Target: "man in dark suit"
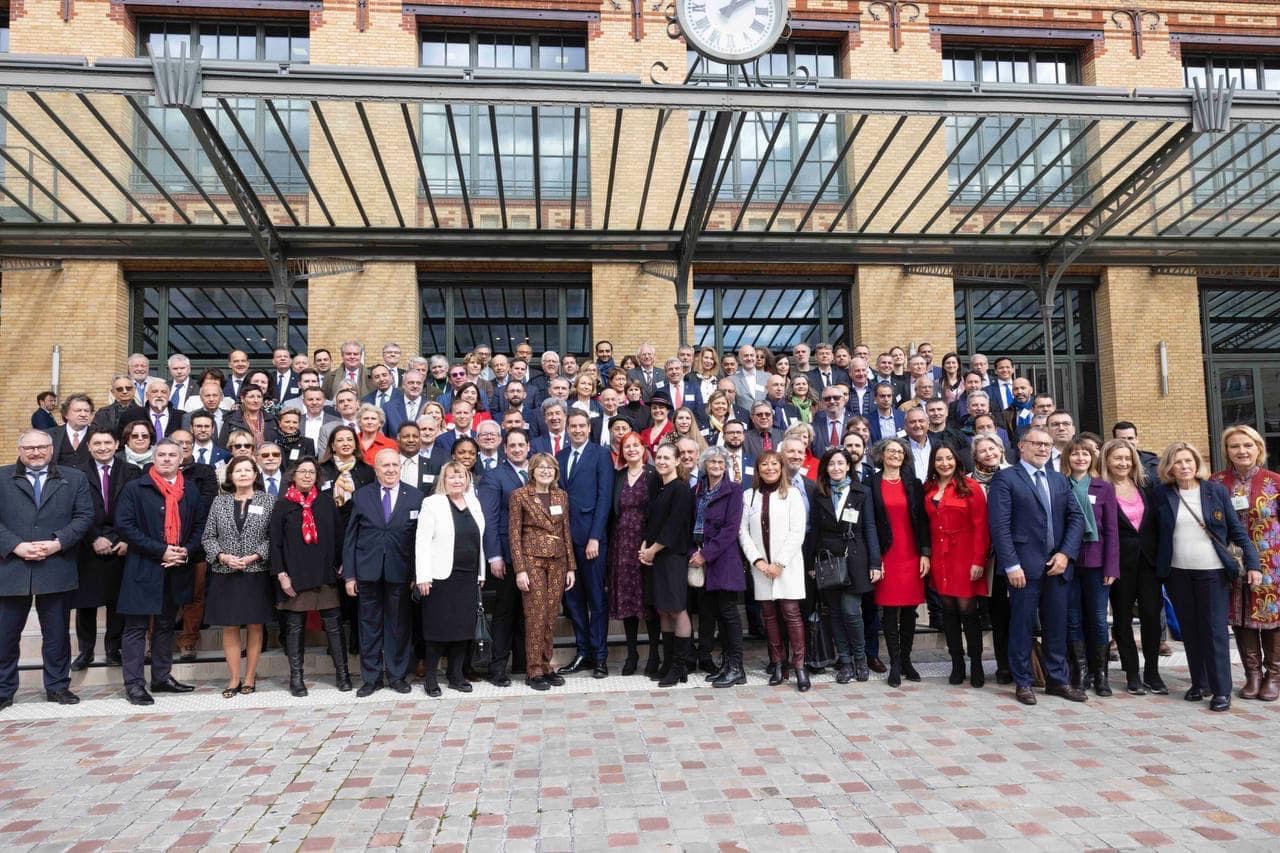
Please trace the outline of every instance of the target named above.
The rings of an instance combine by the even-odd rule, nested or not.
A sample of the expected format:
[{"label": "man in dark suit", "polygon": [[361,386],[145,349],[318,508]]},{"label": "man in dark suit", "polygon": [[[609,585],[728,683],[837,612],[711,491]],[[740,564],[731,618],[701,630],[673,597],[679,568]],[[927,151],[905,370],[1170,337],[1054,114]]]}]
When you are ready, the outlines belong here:
[{"label": "man in dark suit", "polygon": [[382,687],[384,670],[391,688],[401,694],[409,693],[411,617],[410,584],[414,579],[414,540],[423,493],[400,481],[400,453],[390,448],[379,451],[373,461],[377,480],[356,490],[344,540],[342,565],[347,594],[358,597],[361,674],[364,682],[357,692],[358,698],[366,698]]},{"label": "man in dark suit", "polygon": [[568,493],[570,513],[570,529],[577,569],[576,584],[564,594],[565,608],[574,629],[577,652],[574,660],[559,670],[560,675],[592,668],[595,679],[608,676],[607,657],[608,616],[605,589],[606,526],[612,503],[614,469],[610,451],[590,439],[591,418],[585,412],[576,409],[568,415],[569,446],[563,448],[557,458],[562,473],[560,486]]},{"label": "man in dark suit", "polygon": [[90,457],[87,441],[90,426],[93,421],[94,409],[92,400],[86,394],[71,394],[62,403],[64,423],[47,431],[54,444],[55,460],[59,465],[81,467],[89,461]]},{"label": "man in dark suit", "polygon": [[59,426],[53,414],[58,406],[58,397],[56,393],[50,390],[40,392],[37,396],[37,408],[33,411],[30,421],[32,428],[49,431]]},{"label": "man in dark suit", "polygon": [[767,377],[765,399],[771,406],[773,410],[773,426],[784,432],[790,427],[801,421],[799,408],[786,401],[787,384],[786,379],[779,375],[774,374]]},{"label": "man in dark suit", "polygon": [[509,506],[511,494],[528,482],[527,458],[529,451],[529,437],[525,430],[513,429],[508,431],[504,439],[504,461],[495,469],[486,473],[476,490],[485,520],[483,539],[484,554],[492,581],[486,587],[494,592],[492,615],[492,658],[489,671],[489,681],[497,687],[509,687],[508,658],[514,650],[516,664],[523,662],[523,633],[520,629],[522,602],[515,581],[509,538]]},{"label": "man in dark suit", "polygon": [[642,386],[642,400],[648,400],[654,392],[665,385],[665,380],[661,372],[656,365],[656,350],[651,343],[645,342],[638,347],[636,357],[640,366],[627,371],[627,381],[639,381]]},{"label": "man in dark suit", "polygon": [[450,452],[443,442],[437,442],[441,429],[441,422],[431,413],[420,415],[417,422],[419,427],[421,443],[419,454],[428,459],[439,471],[450,459]]},{"label": "man in dark suit", "polygon": [[665,384],[658,385],[658,390],[667,390],[672,402],[672,412],[682,407],[690,409],[699,425],[705,423],[704,402],[701,397],[700,381],[691,376],[686,377],[683,365],[679,358],[672,357],[664,363]]},{"label": "man in dark suit", "polygon": [[1030,662],[1032,635],[1038,611],[1040,620],[1047,694],[1079,702],[1086,701],[1084,692],[1070,685],[1066,659],[1066,627],[1069,585],[1086,524],[1067,478],[1047,466],[1053,445],[1048,431],[1033,426],[1024,433],[1019,444],[1020,462],[997,473],[991,483],[988,498],[989,522],[995,554],[995,570],[1006,573],[1010,589],[1011,619],[1009,641],[1009,660],[1019,703],[1035,705]]},{"label": "man in dark suit", "polygon": [[194,598],[194,566],[204,558],[201,536],[208,510],[194,482],[180,471],[184,450],[173,439],[166,438],[155,444],[152,468],[126,485],[116,505],[116,527],[128,549],[116,611],[126,618],[122,642],[123,675],[127,701],[138,706],[155,704],[144,679],[144,662],[148,628],[152,629],[151,692],[190,693],[195,687],[176,681],[171,672],[176,614]]},{"label": "man in dark suit", "polygon": [[250,361],[246,352],[239,350],[234,350],[229,354],[228,361],[229,370],[223,386],[223,395],[234,401],[238,401],[241,389],[250,369]]},{"label": "man in dark suit", "polygon": [[754,479],[754,467],[756,457],[746,445],[746,425],[743,421],[732,420],[725,423],[722,434],[723,446],[730,454],[728,476],[735,482],[741,483],[749,489]]},{"label": "man in dark suit", "polygon": [[299,396],[301,392],[298,375],[292,370],[292,356],[287,348],[280,347],[273,350],[272,360],[274,369],[269,374],[271,381],[271,394],[276,403],[281,405]]},{"label": "man in dark suit", "polygon": [[955,453],[965,471],[973,471],[973,459],[969,438],[958,429],[948,426],[947,421],[948,405],[942,399],[932,399],[925,404],[929,440],[936,447],[940,442],[951,448]]},{"label": "man in dark suit", "polygon": [[369,377],[373,387],[368,393],[362,396],[361,402],[383,408],[391,404],[399,393],[393,385],[392,375],[386,366],[381,364],[376,366],[369,371]]},{"label": "man in dark suit", "polygon": [[117,438],[121,438],[118,431],[128,424],[137,421],[145,421],[152,429],[154,442],[168,436],[175,431],[183,428],[185,415],[170,404],[170,391],[167,381],[153,377],[147,384],[145,406],[132,406],[124,412],[119,421],[117,433]]},{"label": "man in dark suit", "polygon": [[751,406],[751,425],[747,432],[745,440],[747,451],[754,458],[758,458],[765,450],[777,450],[784,432],[773,425],[773,406],[765,400],[758,400]]},{"label": "man in dark suit", "polygon": [[872,383],[878,386],[882,382],[888,382],[894,390],[893,404],[895,407],[911,396],[905,376],[900,376],[894,373],[894,365],[893,356],[887,352],[882,352],[877,356],[876,369],[871,378]]},{"label": "man in dark suit", "polygon": [[986,392],[983,382],[983,377],[975,371],[969,371],[963,377],[963,391],[949,406],[948,421],[951,426],[958,428],[962,427],[969,414],[969,396],[973,393],[979,391]]},{"label": "man in dark suit", "polygon": [[994,366],[996,377],[986,388],[994,410],[1004,410],[1013,405],[1015,394],[1014,384],[1015,380],[1013,360],[1007,357],[1000,357],[995,360]]},{"label": "man in dark suit", "polygon": [[432,461],[430,457],[421,454],[421,428],[415,423],[405,421],[401,424],[396,436],[400,454],[401,482],[417,489],[425,495],[429,495],[435,490],[435,482],[442,466]]},{"label": "man in dark suit", "polygon": [[397,435],[400,425],[407,422],[415,423],[425,401],[423,396],[424,380],[423,373],[416,371],[404,372],[401,388],[393,393],[391,400],[382,407],[385,415],[385,427],[387,435],[393,437]]},{"label": "man in dark suit", "polygon": [[1001,424],[1012,439],[1018,440],[1022,432],[1030,426],[1033,414],[1034,390],[1029,380],[1023,377],[1019,377],[1012,380],[1011,386],[1014,404],[1002,410],[1001,415]]},{"label": "man in dark suit", "polygon": [[811,425],[814,431],[812,454],[820,458],[829,447],[840,446],[844,435],[847,418],[847,398],[844,385],[834,384],[822,390],[821,397],[822,410],[815,413]]},{"label": "man in dark suit", "polygon": [[872,442],[877,443],[885,439],[900,435],[904,427],[904,414],[894,406],[895,388],[891,382],[883,381],[876,385],[874,400],[876,407],[868,419]]},{"label": "man in dark suit", "polygon": [[813,353],[816,364],[806,375],[809,380],[811,388],[819,395],[827,386],[835,384],[843,384],[847,386],[850,382],[850,376],[848,372],[836,366],[833,361],[834,357],[833,349],[829,343],[821,342],[815,346]]},{"label": "man in dark suit", "polygon": [[0,710],[11,705],[18,686],[18,665],[21,635],[34,601],[41,628],[42,640],[43,680],[47,701],[73,705],[80,700],[69,689],[70,647],[68,629],[70,594],[77,587],[76,547],[90,529],[94,516],[90,487],[81,470],[55,465],[53,441],[45,431],[32,429],[18,436],[18,463],[0,468]]}]

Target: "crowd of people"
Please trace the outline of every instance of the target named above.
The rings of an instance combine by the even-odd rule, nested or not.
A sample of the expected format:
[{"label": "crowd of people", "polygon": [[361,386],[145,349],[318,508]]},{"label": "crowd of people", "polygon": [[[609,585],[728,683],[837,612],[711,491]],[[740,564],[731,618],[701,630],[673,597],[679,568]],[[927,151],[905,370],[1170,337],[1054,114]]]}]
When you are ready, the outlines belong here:
[{"label": "crowd of people", "polygon": [[[1018,702],[1036,704],[1036,690],[1071,701],[1110,696],[1109,647],[1114,643],[1129,694],[1169,693],[1158,667],[1167,591],[1186,651],[1191,683],[1183,698],[1226,711],[1233,697],[1228,628],[1233,629],[1246,676],[1240,697],[1274,702],[1280,692],[1280,477],[1268,470],[1264,441],[1250,425],[1231,425],[1219,439],[1228,467],[1211,475],[1199,448],[1177,441],[1157,455],[1139,449],[1135,424],[1118,421],[1107,438],[1077,430],[1072,414],[1016,373],[1012,359],[947,353],[935,366],[931,344],[873,354],[866,346],[798,345],[788,354],[745,345],[730,353],[684,347],[660,364],[650,343],[617,360],[608,340],[582,359],[520,344],[510,356],[481,346],[461,359],[409,358],[392,342],[372,365],[359,341],[309,355],[276,349],[270,369],[255,369],[244,351],[196,376],[186,356],[172,355],[164,379],[137,353],[113,379],[105,406],[85,393],[41,393],[15,463],[0,472],[0,709],[12,703],[18,684],[19,641],[34,601],[43,639],[43,682],[48,701],[75,704],[69,674],[95,664],[99,609],[106,607],[105,663],[122,667],[125,696],[134,705],[195,688],[173,677],[173,660],[195,661],[201,627],[220,626],[228,675],[224,698],[253,693],[267,626],[277,625],[294,696],[305,696],[304,649],[308,621],[323,632],[339,690],[353,690],[348,655],[358,653],[361,698],[385,687],[408,694],[413,677],[438,698],[442,658],[447,688],[467,693],[477,676],[506,688],[518,673],[536,691],[559,686],[574,672],[610,677],[609,623],[619,619],[626,633],[621,675],[644,674],[666,688],[701,673],[716,689],[745,684],[744,633],[766,640],[768,684],[810,689],[810,672],[830,666],[841,686],[884,672],[890,689],[921,678],[912,658],[921,607],[945,637],[952,685],[985,686],[984,635],[990,628],[997,683],[1013,685]],[[576,650],[566,666],[552,667],[554,623],[563,611],[572,623]],[[479,621],[491,636],[487,665],[472,656]],[[79,654],[70,656],[72,610]]]}]

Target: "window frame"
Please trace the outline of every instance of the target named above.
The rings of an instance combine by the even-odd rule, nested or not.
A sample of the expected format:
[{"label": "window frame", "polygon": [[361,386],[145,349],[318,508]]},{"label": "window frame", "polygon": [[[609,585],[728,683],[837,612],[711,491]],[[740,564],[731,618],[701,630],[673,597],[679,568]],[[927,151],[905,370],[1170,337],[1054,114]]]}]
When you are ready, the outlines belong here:
[{"label": "window frame", "polygon": [[[772,290],[815,294],[815,319],[792,319],[789,315],[776,325],[784,327],[800,327],[817,323],[816,335],[793,340],[776,348],[770,343],[757,340],[736,342],[770,347],[776,353],[789,352],[796,343],[803,342],[813,345],[821,341],[837,343],[835,329],[840,328],[839,340],[848,340],[852,326],[854,277],[850,275],[783,276],[759,274],[698,273],[694,271],[694,297],[691,317],[694,323],[693,346],[712,346],[720,353],[726,352],[726,327],[760,325],[747,314],[742,322],[731,322],[739,316],[726,317],[724,311],[726,291],[762,292]],[[712,302],[711,323],[699,320],[699,307],[708,294]],[[838,297],[843,303],[843,311],[837,314],[830,300],[833,291],[838,291]],[[710,330],[710,340],[703,339]]]}]

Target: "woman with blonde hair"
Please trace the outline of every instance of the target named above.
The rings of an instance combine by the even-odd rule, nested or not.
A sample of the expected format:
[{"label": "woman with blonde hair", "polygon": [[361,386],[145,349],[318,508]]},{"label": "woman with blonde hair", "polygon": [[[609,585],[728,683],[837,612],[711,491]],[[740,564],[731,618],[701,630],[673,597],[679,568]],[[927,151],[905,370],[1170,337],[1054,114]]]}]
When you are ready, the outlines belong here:
[{"label": "woman with blonde hair", "polygon": [[1246,678],[1240,698],[1273,701],[1280,697],[1280,475],[1266,469],[1267,451],[1263,437],[1249,425],[1235,425],[1224,430],[1221,439],[1222,456],[1230,466],[1212,475],[1212,480],[1223,484],[1230,492],[1232,506],[1259,553],[1260,571],[1256,583],[1244,583],[1239,576],[1233,578],[1228,607],[1228,620],[1234,631]]},{"label": "woman with blonde hair", "polygon": [[664,439],[673,442],[683,438],[688,438],[697,444],[699,456],[708,447],[708,443],[699,430],[697,419],[692,410],[687,407],[682,406],[673,413],[672,417],[673,431]]},{"label": "woman with blonde hair", "polygon": [[[1188,701],[1201,701],[1209,691],[1211,698],[1210,711],[1228,711],[1231,703],[1231,671],[1227,631],[1228,603],[1232,584],[1243,569],[1248,586],[1257,586],[1261,579],[1258,552],[1232,504],[1231,494],[1223,484],[1209,479],[1204,459],[1195,447],[1182,441],[1169,445],[1161,455],[1158,472],[1161,483],[1156,489],[1154,498],[1159,516],[1158,575],[1165,581],[1178,618],[1192,683],[1183,698]],[[1243,556],[1243,568],[1229,549],[1228,543],[1238,546]]]},{"label": "woman with blonde hair", "polygon": [[382,431],[385,424],[385,413],[378,407],[369,403],[362,403],[357,411],[356,422],[358,429],[358,445],[363,461],[372,466],[378,452],[383,449],[398,450],[397,442],[387,437]]}]

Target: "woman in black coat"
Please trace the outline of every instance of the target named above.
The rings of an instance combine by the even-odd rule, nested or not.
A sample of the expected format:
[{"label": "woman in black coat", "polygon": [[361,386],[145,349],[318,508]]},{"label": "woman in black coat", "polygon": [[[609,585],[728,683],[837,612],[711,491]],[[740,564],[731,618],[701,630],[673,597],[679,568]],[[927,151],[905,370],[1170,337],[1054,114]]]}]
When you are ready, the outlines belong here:
[{"label": "woman in black coat", "polygon": [[[361,457],[357,435],[353,428],[343,425],[333,429],[329,436],[324,458],[319,470],[319,488],[331,497],[338,511],[340,526],[345,530],[353,509],[353,496],[356,490],[373,482],[376,478],[373,469]],[[359,621],[356,598],[343,592],[340,596],[343,623],[347,626],[349,651],[353,654],[359,652],[358,637]]]},{"label": "woman in black coat", "polygon": [[319,466],[313,458],[304,458],[286,472],[284,479],[285,488],[273,509],[269,533],[271,561],[278,583],[277,606],[285,615],[284,643],[290,667],[290,692],[296,696],[308,695],[303,676],[305,620],[308,612],[318,610],[325,633],[329,652],[334,664],[338,690],[345,692],[352,689],[340,628],[340,604],[337,569],[341,561],[345,525],[341,523],[338,509],[329,493],[319,488]]},{"label": "woman in black coat", "polygon": [[837,683],[845,684],[854,679],[865,681],[869,679],[862,612],[862,596],[871,592],[883,573],[871,492],[853,476],[852,457],[841,447],[832,447],[824,453],[819,464],[816,499],[810,505],[811,539],[816,561],[830,554],[838,558],[843,554],[848,581],[843,585],[819,590],[819,595],[828,608],[840,665],[836,678]]},{"label": "woman in black coat", "polygon": [[642,545],[638,555],[645,577],[645,603],[657,610],[664,635],[664,658],[658,686],[668,687],[687,680],[688,661],[691,650],[691,625],[687,609],[688,587],[688,556],[693,549],[694,503],[693,493],[687,483],[687,473],[680,466],[675,448],[669,444],[661,444],[654,453],[654,467],[661,480],[647,509]]}]

